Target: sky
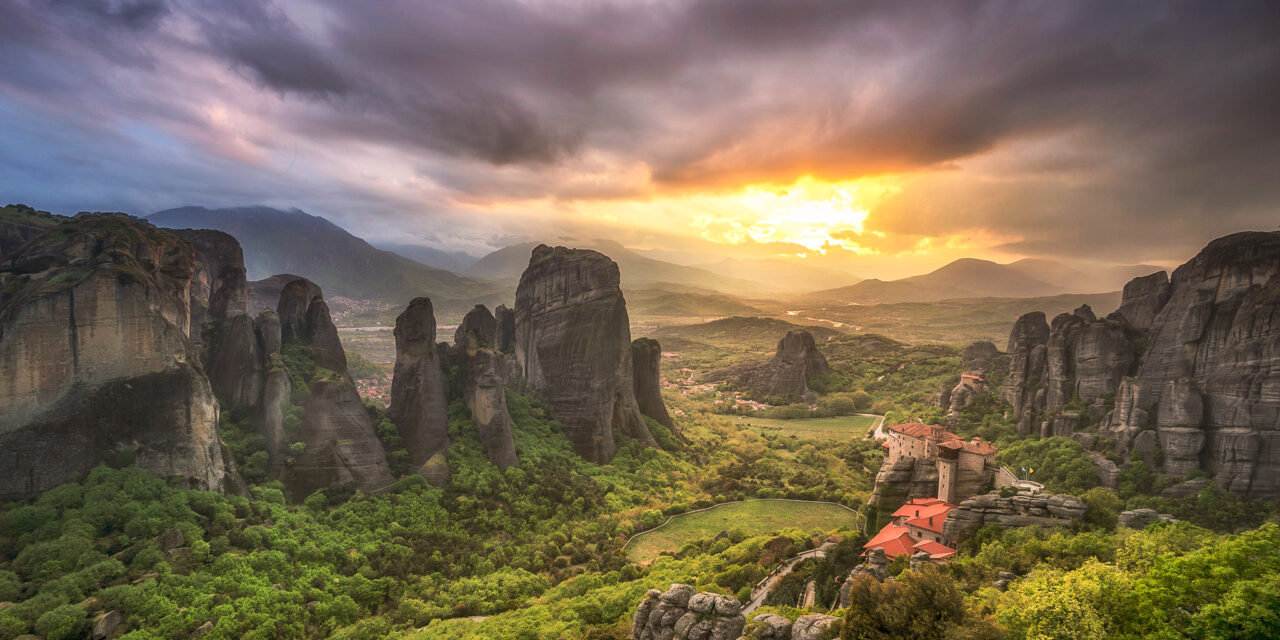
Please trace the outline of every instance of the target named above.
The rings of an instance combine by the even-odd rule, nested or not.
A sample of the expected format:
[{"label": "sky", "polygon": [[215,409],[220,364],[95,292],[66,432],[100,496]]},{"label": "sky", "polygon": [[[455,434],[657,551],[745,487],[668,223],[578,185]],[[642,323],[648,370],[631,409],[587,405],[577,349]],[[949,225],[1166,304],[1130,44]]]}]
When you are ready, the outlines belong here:
[{"label": "sky", "polygon": [[1216,236],[1280,225],[1280,2],[870,2],[802,0],[456,1],[0,0],[0,199],[53,211],[118,210],[141,214],[182,205],[297,207],[325,217],[370,240],[413,242],[474,255],[527,239],[607,238],[693,262],[724,257],[792,259],[879,277],[910,276],[964,255],[1002,261],[1031,257],[1099,264],[1179,264]]}]

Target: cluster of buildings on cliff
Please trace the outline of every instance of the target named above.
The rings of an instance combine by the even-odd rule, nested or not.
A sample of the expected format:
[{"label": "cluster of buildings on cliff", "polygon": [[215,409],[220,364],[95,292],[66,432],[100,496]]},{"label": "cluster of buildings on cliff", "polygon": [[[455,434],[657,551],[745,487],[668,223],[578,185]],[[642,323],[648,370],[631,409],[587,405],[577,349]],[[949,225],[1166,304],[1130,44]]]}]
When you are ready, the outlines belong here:
[{"label": "cluster of buildings on cliff", "polygon": [[[900,484],[908,492],[908,501],[891,514],[892,519],[865,546],[868,552],[872,549],[882,549],[889,558],[926,553],[930,561],[943,561],[955,555],[955,541],[944,535],[944,522],[960,500],[981,492],[997,475],[998,469],[994,459],[996,448],[978,437],[966,440],[938,425],[911,422],[885,427],[886,438],[881,445],[887,450],[883,468],[906,473],[907,479]],[[893,472],[877,477],[877,482],[892,481]]]}]

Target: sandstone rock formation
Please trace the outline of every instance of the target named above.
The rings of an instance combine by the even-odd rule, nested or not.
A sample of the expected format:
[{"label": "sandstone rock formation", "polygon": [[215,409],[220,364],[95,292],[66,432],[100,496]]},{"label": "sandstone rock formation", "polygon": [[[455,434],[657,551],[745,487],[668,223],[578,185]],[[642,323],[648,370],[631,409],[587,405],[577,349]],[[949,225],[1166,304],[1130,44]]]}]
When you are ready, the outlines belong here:
[{"label": "sandstone rock formation", "polygon": [[1160,271],[1147,276],[1136,278],[1125,285],[1122,295],[1122,303],[1117,311],[1133,328],[1144,331],[1149,329],[1154,322],[1156,316],[1168,301],[1170,290],[1169,278],[1165,271]]},{"label": "sandstone rock formation", "polygon": [[179,478],[200,489],[239,490],[239,479],[217,433],[219,406],[201,366],[199,351],[190,339],[191,289],[199,267],[192,245],[139,219],[119,214],[91,214],[62,221],[53,231],[30,241],[0,264],[0,469],[0,498],[26,497],[73,479],[127,447],[135,452],[135,464],[158,475]]},{"label": "sandstone rock formation", "polygon": [[966,346],[962,352],[962,368],[967,372],[977,372],[984,373],[988,371],[1005,368],[1008,364],[1003,364],[1006,359],[998,349],[995,344],[989,341],[978,341]]},{"label": "sandstone rock formation", "polygon": [[1087,423],[1094,424],[1101,422],[1108,409],[1102,399],[1121,393],[1124,379],[1133,373],[1136,363],[1134,346],[1136,335],[1123,318],[1115,315],[1099,320],[1091,309],[1086,305],[1069,314],[1060,314],[1047,326],[1043,312],[1031,312],[1019,318],[1011,332],[1009,347],[1010,367],[1000,397],[1012,406],[1020,435],[1071,435],[1074,418],[1059,420],[1057,416],[1070,403],[1077,401],[1090,406]]},{"label": "sandstone rock formation", "polygon": [[636,400],[642,414],[647,416],[675,432],[675,425],[666,408],[661,396],[660,364],[661,358],[661,346],[657,341],[649,338],[637,338],[631,345]]},{"label": "sandstone rock formation", "polygon": [[430,458],[448,448],[448,383],[439,358],[436,340],[436,324],[431,300],[420,297],[411,301],[406,310],[397,317],[394,333],[396,344],[396,359],[388,415],[398,429],[401,440],[415,467],[422,467]]},{"label": "sandstone rock formation", "polygon": [[1086,509],[1085,503],[1078,498],[1069,495],[1035,494],[1021,492],[1009,497],[1002,497],[997,491],[967,499],[949,513],[943,528],[943,537],[954,541],[987,524],[995,523],[1004,528],[1027,526],[1067,526],[1082,519]]},{"label": "sandstone rock formation", "polygon": [[506,405],[505,386],[507,360],[499,353],[490,349],[476,349],[466,360],[468,369],[464,386],[464,399],[468,407],[479,438],[489,460],[501,469],[519,465],[516,453],[511,428],[512,421]]},{"label": "sandstone rock formation", "polygon": [[314,285],[304,280],[295,280],[284,287],[277,310],[282,326],[282,345],[298,344],[311,354],[318,368],[309,385],[299,437],[305,448],[282,472],[282,478],[294,499],[303,498],[318,489],[349,484],[367,492],[385,489],[394,481],[372,421],[347,372],[345,355],[323,297],[314,295],[303,311],[302,300]]},{"label": "sandstone rock formation", "polygon": [[607,257],[595,251],[541,245],[535,248],[517,289],[515,307],[515,353],[520,373],[530,388],[542,393],[579,454],[594,462],[608,462],[616,453],[613,431],[624,433],[648,446],[657,446],[644,422],[635,398],[629,323],[617,265]]},{"label": "sandstone rock formation", "polygon": [[1046,357],[1046,347],[1049,337],[1050,329],[1043,312],[1031,312],[1020,317],[1015,323],[1011,332],[1007,350],[1010,360],[1010,368],[1001,392],[1001,398],[1012,406],[1014,416],[1021,416],[1032,406],[1035,392],[1040,384]]},{"label": "sandstone rock formation", "polygon": [[496,328],[495,347],[500,353],[508,354],[513,352],[515,348],[515,314],[504,305],[500,305],[494,310]]},{"label": "sandstone rock formation", "polygon": [[459,351],[472,350],[479,348],[494,349],[497,341],[497,321],[493,314],[483,305],[477,305],[467,313],[455,332],[454,339],[455,349]]},{"label": "sandstone rock formation", "polygon": [[824,356],[818,349],[812,334],[803,330],[791,330],[780,340],[774,357],[764,366],[742,376],[741,383],[745,386],[758,389],[768,396],[804,395],[809,392],[808,381],[814,377],[829,373],[830,369]]},{"label": "sandstone rock formation", "polygon": [[839,594],[839,603],[841,608],[848,608],[851,603],[850,594],[854,583],[861,575],[869,575],[878,581],[882,581],[888,578],[888,566],[890,561],[882,548],[877,547],[868,550],[866,560],[852,569],[841,587]]},{"label": "sandstone rock formation", "polygon": [[1125,527],[1140,530],[1158,522],[1177,522],[1176,518],[1169,514],[1161,514],[1151,509],[1141,508],[1137,509],[1124,511],[1119,514],[1117,522],[1117,527]]},{"label": "sandstone rock formation", "polygon": [[631,636],[634,640],[669,640],[676,638],[691,640],[736,640],[741,637],[745,626],[745,619],[740,602],[733,597],[709,593],[695,593],[691,586],[673,583],[666,592],[651,589],[639,605],[633,617],[633,626]]},{"label": "sandstone rock formation", "polygon": [[1165,293],[1158,275],[1139,279],[1127,286],[1121,314],[1140,325],[1153,312],[1136,381],[1128,382],[1117,397],[1116,407],[1103,427],[1104,433],[1116,437],[1122,450],[1143,430],[1155,428],[1163,451],[1163,472],[1177,477],[1197,468],[1209,472],[1218,486],[1236,495],[1269,499],[1280,498],[1280,277],[1280,233],[1249,232],[1230,235],[1212,242],[1193,259],[1176,270],[1169,282],[1166,303],[1159,305]]},{"label": "sandstone rock formation", "polygon": [[289,441],[284,426],[284,417],[291,404],[292,386],[282,358],[282,342],[280,321],[277,312],[264,308],[254,320],[254,328],[258,343],[258,352],[262,362],[263,370],[262,397],[259,406],[260,425],[267,442],[268,453],[276,466],[283,460]]}]

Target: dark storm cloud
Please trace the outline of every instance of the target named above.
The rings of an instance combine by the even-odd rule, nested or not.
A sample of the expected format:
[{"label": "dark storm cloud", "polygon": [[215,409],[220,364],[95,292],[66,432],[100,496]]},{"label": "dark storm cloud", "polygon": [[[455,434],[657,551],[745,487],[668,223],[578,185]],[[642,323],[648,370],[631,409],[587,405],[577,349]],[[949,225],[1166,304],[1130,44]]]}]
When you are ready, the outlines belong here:
[{"label": "dark storm cloud", "polygon": [[115,24],[130,29],[144,29],[153,27],[169,10],[166,0],[52,0],[52,4],[56,7],[76,10],[92,16],[108,24]]},{"label": "dark storm cloud", "polygon": [[[472,0],[465,2],[162,2],[158,0],[0,0],[0,97],[51,118],[75,118],[104,137],[120,136],[120,121],[142,121],[220,158],[265,157],[297,144],[383,148],[401,154],[409,171],[464,199],[607,199],[736,188],[747,182],[787,183],[805,174],[834,180],[881,174],[913,176],[902,193],[871,214],[869,228],[922,238],[969,226],[1019,237],[1005,248],[1032,253],[1091,251],[1123,259],[1131,229],[1176,250],[1232,228],[1269,223],[1280,197],[1280,2],[885,2],[738,0],[607,2]],[[205,131],[204,103],[240,99],[264,119],[230,146],[223,130]],[[259,164],[245,169],[248,182],[276,188]],[[249,81],[249,95],[214,72],[219,67]],[[302,177],[280,175],[277,179],[309,189]]]}]

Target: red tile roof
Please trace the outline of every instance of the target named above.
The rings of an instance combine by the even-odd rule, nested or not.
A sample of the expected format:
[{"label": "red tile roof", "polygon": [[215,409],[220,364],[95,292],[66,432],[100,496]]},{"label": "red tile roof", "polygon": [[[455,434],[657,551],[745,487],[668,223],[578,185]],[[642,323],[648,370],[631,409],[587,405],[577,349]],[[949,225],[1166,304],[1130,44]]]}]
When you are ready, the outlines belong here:
[{"label": "red tile roof", "polygon": [[895,518],[904,516],[915,517],[919,515],[921,509],[935,505],[943,504],[947,504],[936,498],[915,498],[910,500],[902,506],[897,509],[891,516]]},{"label": "red tile roof", "polygon": [[889,524],[884,528],[863,547],[868,550],[878,548],[883,549],[887,557],[892,558],[905,554],[911,555],[915,542],[906,527]]},{"label": "red tile roof", "polygon": [[[984,456],[994,454],[996,450],[992,445],[983,441],[979,438],[975,438],[971,441],[966,441],[956,434],[945,430],[934,425],[926,425],[920,421],[890,426],[890,430],[907,436],[934,441],[941,447],[962,450],[966,452]],[[933,435],[935,429],[940,429],[941,437],[937,437]]]},{"label": "red tile roof", "polygon": [[922,550],[930,554],[930,560],[940,560],[956,555],[956,550],[936,542],[927,540],[916,543],[912,548],[917,551]]}]

